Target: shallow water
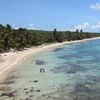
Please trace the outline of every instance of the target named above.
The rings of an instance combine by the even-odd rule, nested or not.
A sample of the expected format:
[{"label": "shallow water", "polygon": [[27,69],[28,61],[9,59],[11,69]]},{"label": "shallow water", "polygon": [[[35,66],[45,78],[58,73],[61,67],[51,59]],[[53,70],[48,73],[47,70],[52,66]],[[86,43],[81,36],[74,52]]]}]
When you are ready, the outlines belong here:
[{"label": "shallow water", "polygon": [[[57,49],[52,49],[40,53],[35,56],[32,55],[32,56],[16,65],[13,70],[8,71],[5,75],[6,76],[4,80],[0,82],[0,92],[3,96],[0,96],[0,100],[100,100],[100,40],[94,40],[85,42],[80,43],[76,43],[71,45],[65,45],[55,48]],[[45,72],[40,72],[40,69],[44,69]],[[7,95],[5,96],[1,93],[6,93]],[[12,93],[9,96],[8,93]]]}]

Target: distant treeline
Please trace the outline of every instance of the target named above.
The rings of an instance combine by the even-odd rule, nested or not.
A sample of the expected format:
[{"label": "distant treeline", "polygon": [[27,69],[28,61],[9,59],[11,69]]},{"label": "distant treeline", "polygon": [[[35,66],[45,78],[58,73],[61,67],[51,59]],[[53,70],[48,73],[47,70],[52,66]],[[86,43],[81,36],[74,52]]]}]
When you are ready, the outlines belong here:
[{"label": "distant treeline", "polygon": [[100,36],[100,34],[96,33],[92,33],[84,32],[81,30],[80,29],[80,33],[77,29],[76,32],[64,31],[57,31],[55,28],[53,31],[49,31],[35,30],[29,30],[24,28],[14,29],[9,24],[5,25],[6,26],[0,24],[0,52],[4,52],[8,51],[12,49],[17,50],[22,50],[26,47],[29,47],[43,44],[48,43],[60,42],[67,41],[75,40],[79,40],[87,38],[98,37]]}]

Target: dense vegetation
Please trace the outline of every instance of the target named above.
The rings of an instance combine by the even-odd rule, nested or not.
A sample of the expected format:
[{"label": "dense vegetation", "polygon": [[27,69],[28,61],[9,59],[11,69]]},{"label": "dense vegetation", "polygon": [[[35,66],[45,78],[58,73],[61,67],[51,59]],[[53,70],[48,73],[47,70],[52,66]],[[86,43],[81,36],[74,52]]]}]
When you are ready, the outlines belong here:
[{"label": "dense vegetation", "polygon": [[61,32],[56,30],[55,28],[54,31],[46,31],[32,30],[28,30],[23,28],[15,29],[14,29],[8,24],[4,26],[0,24],[0,52],[3,52],[11,50],[11,49],[16,50],[21,50],[25,48],[25,47],[29,47],[39,45],[46,43],[60,42],[74,40],[78,40],[88,38],[96,37],[100,36],[100,34],[94,33],[90,33],[82,32],[82,30],[80,30],[80,33],[77,29],[76,32],[64,31]]}]

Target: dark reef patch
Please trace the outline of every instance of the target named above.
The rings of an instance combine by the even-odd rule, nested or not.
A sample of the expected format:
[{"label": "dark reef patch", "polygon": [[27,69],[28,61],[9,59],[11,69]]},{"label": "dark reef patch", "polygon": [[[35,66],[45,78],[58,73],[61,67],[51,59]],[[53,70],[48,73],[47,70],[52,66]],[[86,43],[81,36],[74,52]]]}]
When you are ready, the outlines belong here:
[{"label": "dark reef patch", "polygon": [[64,63],[64,65],[55,67],[55,68],[50,71],[53,71],[55,73],[64,72],[62,73],[69,74],[67,73],[71,74],[75,74],[77,72],[81,72],[79,71],[84,72],[88,70],[88,69],[80,65],[69,62],[65,62],[67,63]]},{"label": "dark reef patch", "polygon": [[100,76],[86,76],[88,80],[90,80],[97,83],[100,83]]},{"label": "dark reef patch", "polygon": [[37,65],[46,65],[47,62],[40,60],[36,60],[35,63]]},{"label": "dark reef patch", "polygon": [[55,52],[63,50],[65,48],[57,48],[52,51],[53,52]]},{"label": "dark reef patch", "polygon": [[2,82],[0,82],[0,84],[4,84],[7,85],[15,83],[16,82],[14,80],[20,77],[17,77],[14,75],[11,76],[9,76]]},{"label": "dark reef patch", "polygon": [[75,92],[81,92],[79,93],[83,92],[87,93],[91,93],[92,91],[90,88],[83,84],[77,84],[75,87]]},{"label": "dark reef patch", "polygon": [[58,58],[62,59],[66,59],[65,60],[67,59],[74,58],[81,58],[79,59],[84,58],[80,55],[76,54],[70,54],[68,55],[58,56]]},{"label": "dark reef patch", "polygon": [[10,92],[8,93],[2,93],[1,96],[3,96],[14,97],[14,94]]},{"label": "dark reef patch", "polygon": [[99,54],[99,52],[91,50],[79,50],[78,52],[82,54],[86,54],[89,55],[93,54],[94,55],[95,53],[95,56],[98,52]]},{"label": "dark reef patch", "polygon": [[100,89],[96,88],[95,89],[91,87],[93,86],[89,86],[85,84],[77,84],[72,92],[69,93],[69,96],[70,100],[100,100]]},{"label": "dark reef patch", "polygon": [[77,63],[80,64],[91,64],[96,63],[100,63],[100,58],[98,57],[96,58],[95,56],[93,59],[87,60],[78,60]]},{"label": "dark reef patch", "polygon": [[81,60],[77,61],[77,63],[82,64],[91,64],[96,63],[95,59],[91,59],[89,60],[85,60],[79,61]]},{"label": "dark reef patch", "polygon": [[7,80],[5,81],[0,83],[0,84],[4,84],[7,85],[15,83],[15,81],[11,80]]},{"label": "dark reef patch", "polygon": [[13,80],[18,78],[22,78],[15,75],[10,75],[12,76],[8,76],[5,80]]}]

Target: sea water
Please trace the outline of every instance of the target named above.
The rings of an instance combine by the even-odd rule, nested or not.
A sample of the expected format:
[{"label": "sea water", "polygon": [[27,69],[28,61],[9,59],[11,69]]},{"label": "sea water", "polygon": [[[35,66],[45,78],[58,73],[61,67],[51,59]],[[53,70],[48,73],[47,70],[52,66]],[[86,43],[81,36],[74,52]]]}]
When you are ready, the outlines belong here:
[{"label": "sea water", "polygon": [[[36,55],[32,55],[18,64],[11,70],[6,72],[5,75],[5,79],[0,81],[0,94],[1,92],[0,100],[100,100],[100,40],[90,40],[92,41],[88,41],[79,43],[75,43],[68,45],[63,45],[56,48],[51,49],[41,52]],[[40,72],[40,68],[44,70],[44,72]],[[5,96],[2,94],[6,93],[7,95]]]}]

